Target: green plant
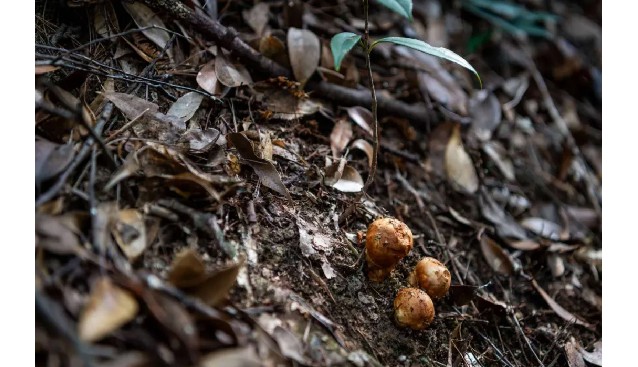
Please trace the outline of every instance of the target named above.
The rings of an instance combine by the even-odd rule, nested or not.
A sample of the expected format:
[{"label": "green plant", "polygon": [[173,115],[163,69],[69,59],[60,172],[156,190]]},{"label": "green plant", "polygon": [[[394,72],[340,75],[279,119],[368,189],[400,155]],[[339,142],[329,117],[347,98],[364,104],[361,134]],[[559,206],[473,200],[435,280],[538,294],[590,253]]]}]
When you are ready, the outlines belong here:
[{"label": "green plant", "polygon": [[[361,197],[367,190],[374,179],[376,173],[379,141],[378,134],[378,126],[377,101],[370,61],[370,56],[371,52],[376,45],[383,43],[392,43],[414,49],[418,51],[451,61],[460,65],[472,71],[478,78],[480,83],[480,77],[474,68],[463,58],[450,50],[440,47],[434,47],[422,41],[415,39],[399,37],[387,37],[371,42],[369,34],[369,0],[363,0],[365,18],[364,31],[363,35],[347,32],[336,34],[331,41],[331,48],[334,60],[335,68],[339,72],[342,60],[346,55],[355,45],[359,44],[365,53],[372,102],[371,109],[374,123],[373,132],[373,160],[370,172],[361,192]],[[411,20],[412,20],[412,0],[376,0],[376,1],[397,13]],[[351,209],[343,213],[347,216]]]}]

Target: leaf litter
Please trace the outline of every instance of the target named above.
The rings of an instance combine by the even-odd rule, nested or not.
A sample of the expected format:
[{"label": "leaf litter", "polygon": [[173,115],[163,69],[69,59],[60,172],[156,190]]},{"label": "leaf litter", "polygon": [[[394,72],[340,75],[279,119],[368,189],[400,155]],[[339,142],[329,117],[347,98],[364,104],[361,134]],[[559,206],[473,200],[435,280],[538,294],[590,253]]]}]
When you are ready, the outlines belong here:
[{"label": "leaf litter", "polygon": [[[197,15],[189,20],[162,6],[168,2],[72,2],[78,17],[50,18],[48,11],[36,11],[36,200],[36,362],[44,365],[84,358],[92,365],[386,365],[457,364],[522,366],[536,364],[602,363],[602,263],[601,194],[600,25],[598,9],[559,1],[551,4],[463,1],[463,12],[455,12],[440,1],[415,2],[411,21],[395,22],[388,7],[371,6],[371,36],[402,35],[444,46],[472,62],[485,86],[480,90],[471,72],[403,47],[379,45],[370,56],[378,100],[381,144],[376,179],[346,219],[342,215],[358,196],[372,160],[372,118],[364,54],[356,46],[342,61],[340,72],[334,71],[329,37],[339,32],[361,33],[365,22],[361,4],[233,2],[217,8],[185,1],[183,8]],[[451,295],[436,302],[436,321],[418,337],[394,324],[391,302],[421,256],[438,257],[452,273]],[[384,283],[372,285],[365,276],[363,236],[370,222],[381,215],[405,220],[415,236],[415,248]],[[575,27],[567,29],[534,21],[533,26],[503,18],[507,8],[525,16],[560,16]],[[539,42],[509,32],[554,35]],[[56,11],[58,2],[35,5]],[[71,340],[73,348],[60,347],[61,340]],[[96,144],[89,125],[101,139]],[[98,346],[100,353],[84,352]]]}]

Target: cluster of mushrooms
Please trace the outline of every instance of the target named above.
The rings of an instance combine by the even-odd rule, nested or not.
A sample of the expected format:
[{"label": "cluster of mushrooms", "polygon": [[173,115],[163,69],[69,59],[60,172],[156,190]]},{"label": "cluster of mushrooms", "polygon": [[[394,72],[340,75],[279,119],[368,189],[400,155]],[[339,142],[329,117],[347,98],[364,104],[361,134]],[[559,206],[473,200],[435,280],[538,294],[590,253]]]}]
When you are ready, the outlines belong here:
[{"label": "cluster of mushrooms", "polygon": [[[408,279],[410,287],[400,289],[394,301],[395,320],[401,326],[417,330],[422,330],[428,327],[434,319],[435,313],[432,299],[440,299],[446,295],[450,287],[451,275],[448,269],[437,259],[430,257],[425,257],[418,262]],[[368,277],[375,282],[380,282],[387,278],[397,265],[399,261],[409,253],[413,246],[413,238],[410,229],[401,221],[391,218],[382,218],[374,221],[368,228],[366,236],[366,254]]]}]

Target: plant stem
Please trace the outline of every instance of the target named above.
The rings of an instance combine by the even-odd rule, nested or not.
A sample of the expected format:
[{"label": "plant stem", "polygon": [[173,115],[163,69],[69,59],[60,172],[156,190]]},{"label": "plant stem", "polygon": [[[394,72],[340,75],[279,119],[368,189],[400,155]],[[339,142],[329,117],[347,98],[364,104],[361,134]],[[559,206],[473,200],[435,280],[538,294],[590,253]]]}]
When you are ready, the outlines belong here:
[{"label": "plant stem", "polygon": [[366,64],[370,86],[371,99],[372,99],[371,105],[372,115],[374,123],[373,132],[373,158],[370,172],[362,189],[361,198],[365,193],[374,180],[376,173],[378,158],[379,143],[378,130],[377,99],[371,67],[370,53],[371,53],[369,33],[369,0],[363,0],[364,2],[365,19],[364,38],[366,60]]},{"label": "plant stem", "polygon": [[368,76],[370,84],[371,104],[372,115],[374,124],[373,131],[373,157],[370,172],[361,191],[353,203],[350,204],[339,217],[338,222],[343,223],[355,210],[357,205],[362,199],[369,187],[373,182],[376,174],[378,158],[379,143],[378,130],[377,105],[378,105],[371,66],[370,53],[371,52],[369,32],[369,0],[363,0],[364,5],[365,21],[363,43],[366,60],[366,67],[368,72]]}]

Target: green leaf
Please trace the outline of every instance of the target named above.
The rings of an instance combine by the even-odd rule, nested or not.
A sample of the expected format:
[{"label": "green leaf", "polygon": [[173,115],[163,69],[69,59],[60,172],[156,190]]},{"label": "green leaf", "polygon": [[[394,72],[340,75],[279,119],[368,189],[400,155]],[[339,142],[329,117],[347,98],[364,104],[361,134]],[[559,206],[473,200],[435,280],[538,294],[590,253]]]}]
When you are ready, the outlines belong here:
[{"label": "green leaf", "polygon": [[411,20],[412,18],[412,0],[376,0],[381,4],[387,7],[393,11]]},{"label": "green leaf", "polygon": [[478,73],[465,59],[453,52],[443,47],[434,47],[420,40],[400,37],[386,37],[376,41],[371,45],[371,49],[380,43],[393,43],[399,45],[408,47],[430,55],[445,59],[451,61],[472,71],[477,77],[482,86],[482,82]]},{"label": "green leaf", "polygon": [[331,48],[334,59],[335,70],[339,71],[342,61],[345,56],[354,46],[361,39],[361,35],[349,32],[344,32],[338,34],[334,36],[331,41]]}]

